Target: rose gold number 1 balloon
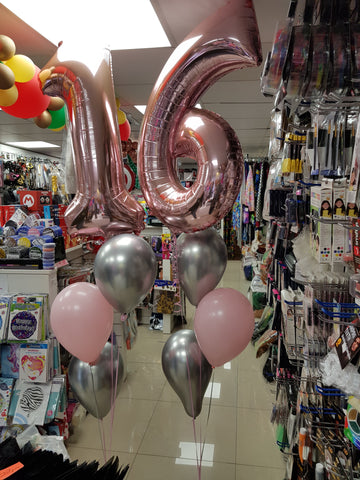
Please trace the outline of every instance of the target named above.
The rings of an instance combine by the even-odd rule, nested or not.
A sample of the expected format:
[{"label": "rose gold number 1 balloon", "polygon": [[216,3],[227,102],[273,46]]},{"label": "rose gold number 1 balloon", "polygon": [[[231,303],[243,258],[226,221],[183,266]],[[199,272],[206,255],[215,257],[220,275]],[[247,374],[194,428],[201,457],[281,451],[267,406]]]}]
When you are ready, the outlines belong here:
[{"label": "rose gold number 1 balloon", "polygon": [[78,53],[72,45],[70,50],[63,44],[44,68],[55,67],[42,90],[49,95],[62,97],[66,102],[69,120],[68,127],[71,135],[77,181],[77,193],[67,210],[65,219],[71,233],[90,233],[100,229],[107,235],[134,231],[139,234],[143,227],[144,212],[141,205],[126,191],[122,159],[119,130],[116,118],[116,109],[109,50],[94,51],[88,46]]},{"label": "rose gold number 1 balloon", "polygon": [[[260,65],[262,59],[260,41],[255,12],[251,0],[232,0],[196,28],[176,49],[163,69],[151,94],[143,121],[139,146],[138,162],[141,187],[152,214],[156,216],[175,233],[190,232],[207,228],[225,216],[233,204],[241,186],[243,163],[241,147],[234,131],[223,119],[214,113],[193,108],[203,93],[222,76],[236,69]],[[198,163],[198,172],[196,180],[191,188],[183,188],[176,174],[176,162],[178,157],[190,157]]]}]

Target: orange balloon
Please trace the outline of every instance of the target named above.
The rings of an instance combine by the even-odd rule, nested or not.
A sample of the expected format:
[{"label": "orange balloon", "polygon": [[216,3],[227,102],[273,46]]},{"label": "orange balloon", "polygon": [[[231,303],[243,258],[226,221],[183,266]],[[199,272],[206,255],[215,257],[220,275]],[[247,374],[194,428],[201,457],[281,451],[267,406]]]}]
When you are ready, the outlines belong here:
[{"label": "orange balloon", "polygon": [[8,107],[14,104],[15,104],[18,99],[18,90],[15,84],[11,88],[7,89],[0,89],[0,106],[3,107]]}]

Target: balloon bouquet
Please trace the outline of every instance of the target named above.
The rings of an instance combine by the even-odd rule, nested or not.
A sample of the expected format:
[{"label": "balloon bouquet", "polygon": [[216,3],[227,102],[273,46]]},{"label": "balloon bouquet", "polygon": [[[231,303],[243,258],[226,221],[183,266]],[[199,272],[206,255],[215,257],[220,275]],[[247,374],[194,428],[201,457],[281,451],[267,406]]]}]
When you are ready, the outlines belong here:
[{"label": "balloon bouquet", "polygon": [[[227,260],[226,246],[220,235],[211,227],[223,218],[232,206],[239,192],[242,180],[243,160],[240,144],[231,126],[215,113],[194,108],[202,94],[223,75],[238,68],[257,66],[261,63],[261,48],[256,18],[252,2],[235,0],[229,2],[191,32],[174,52],[163,69],[151,94],[144,117],[139,144],[138,167],[142,190],[151,212],[169,228],[174,237],[179,234],[176,250],[179,281],[188,299],[196,308],[193,331],[183,329],[171,335],[163,348],[162,367],[169,382],[182,401],[186,412],[194,419],[200,414],[203,397],[211,377],[212,367],[218,367],[236,357],[250,341],[254,326],[253,310],[248,300],[239,291],[229,288],[215,289],[225,271]],[[191,157],[198,163],[198,175],[192,187],[184,188],[177,177],[176,162],[179,157]]]},{"label": "balloon bouquet", "polygon": [[[179,281],[190,302],[196,307],[194,330],[183,329],[171,335],[163,348],[162,367],[169,382],[181,399],[187,413],[194,419],[200,414],[204,394],[210,380],[212,368],[222,365],[240,354],[250,340],[254,326],[253,312],[249,302],[240,292],[229,288],[216,288],[226,268],[227,254],[223,240],[212,226],[222,219],[233,205],[241,186],[243,170],[243,158],[240,144],[234,130],[217,114],[194,107],[203,93],[222,76],[236,69],[257,66],[261,63],[261,47],[254,8],[251,0],[230,0],[186,37],[166,63],[152,91],[143,120],[138,151],[138,169],[141,188],[151,212],[169,228],[174,239],[178,236],[176,251]],[[110,349],[108,342],[112,329],[113,307],[124,315],[135,307],[152,287],[156,274],[156,260],[152,249],[139,235],[144,226],[144,210],[125,188],[120,137],[120,131],[126,132],[127,125],[121,125],[115,102],[110,51],[92,52],[91,66],[83,51],[60,45],[55,54],[44,68],[41,82],[44,101],[42,112],[48,107],[52,97],[63,99],[66,107],[68,128],[72,141],[78,191],[67,210],[65,219],[71,233],[83,235],[102,233],[107,240],[98,252],[95,261],[96,285],[78,283],[66,288],[58,294],[51,309],[51,325],[61,344],[74,356],[69,372],[70,383],[80,400],[93,415],[102,419],[113,405],[123,368],[118,349]],[[176,174],[177,158],[192,157],[198,163],[198,175],[191,188],[183,188]],[[4,93],[0,89],[0,106]]]}]

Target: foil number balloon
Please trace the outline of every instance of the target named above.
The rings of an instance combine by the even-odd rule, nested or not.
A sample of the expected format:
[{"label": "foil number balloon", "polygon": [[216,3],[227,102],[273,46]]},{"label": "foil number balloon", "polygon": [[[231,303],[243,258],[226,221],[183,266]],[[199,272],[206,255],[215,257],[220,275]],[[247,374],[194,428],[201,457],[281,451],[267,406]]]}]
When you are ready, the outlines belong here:
[{"label": "foil number balloon", "polygon": [[[262,59],[259,34],[252,0],[232,0],[196,28],[176,49],[163,69],[151,94],[143,120],[138,158],[139,178],[146,201],[152,213],[171,229],[173,233],[192,232],[207,228],[223,218],[234,203],[241,185],[243,165],[241,146],[233,129],[219,116],[211,112],[193,108],[203,93],[222,76],[235,69],[260,65]],[[197,179],[190,189],[183,188],[176,174],[176,158],[187,156],[196,160],[198,167]]]},{"label": "foil number balloon", "polygon": [[53,71],[45,82],[43,90],[47,95],[63,97],[67,106],[77,181],[77,193],[66,212],[66,221],[71,233],[87,233],[87,229],[97,229],[109,233],[140,232],[143,227],[144,212],[141,206],[127,191],[125,186],[120,139],[116,116],[115,97],[111,71],[110,52],[106,50],[96,51],[92,50],[90,60],[87,47],[78,53],[73,45],[67,50],[65,44],[59,47],[56,53],[44,68]]}]

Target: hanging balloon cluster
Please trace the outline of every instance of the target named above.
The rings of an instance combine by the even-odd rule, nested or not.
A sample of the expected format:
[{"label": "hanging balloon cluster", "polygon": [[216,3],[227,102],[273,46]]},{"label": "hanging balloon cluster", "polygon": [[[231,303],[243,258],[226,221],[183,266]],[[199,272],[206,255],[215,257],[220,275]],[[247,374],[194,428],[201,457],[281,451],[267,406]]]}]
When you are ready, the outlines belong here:
[{"label": "hanging balloon cluster", "polygon": [[[234,130],[217,114],[194,107],[205,90],[227,73],[239,68],[258,66],[261,62],[261,48],[255,13],[251,0],[231,0],[211,17],[199,25],[177,48],[165,66],[150,96],[141,131],[138,154],[139,176],[142,190],[151,212],[171,230],[175,244],[176,235],[181,234],[176,248],[179,281],[190,301],[196,308],[194,331],[183,329],[170,336],[163,349],[162,364],[165,375],[183,402],[186,411],[194,420],[201,410],[202,401],[213,368],[228,362],[239,354],[249,342],[254,326],[252,306],[240,292],[227,288],[215,289],[225,270],[227,257],[225,244],[216,231],[210,228],[227,214],[238,195],[242,180],[243,162],[241,147]],[[74,365],[71,381],[80,398],[85,398],[96,383],[92,367],[102,360],[110,379],[112,371],[104,349],[111,333],[113,308],[124,314],[135,308],[152,287],[156,274],[156,259],[151,247],[140,237],[132,234],[142,231],[144,215],[143,209],[125,188],[121,143],[126,137],[124,118],[116,107],[109,53],[104,51],[98,58],[93,50],[91,69],[86,64],[86,52],[76,53],[73,46],[68,54],[62,45],[45,67],[44,96],[61,97],[65,102],[68,114],[68,129],[72,139],[78,191],[66,214],[67,227],[77,233],[102,232],[107,240],[98,252],[95,261],[96,285],[76,284],[66,288],[56,298],[51,309],[51,324],[55,334],[66,349],[87,366]],[[184,156],[193,158],[198,163],[198,174],[192,188],[183,188],[177,176],[177,159]],[[99,419],[108,411],[109,403],[99,410],[99,400],[97,410],[87,405]],[[112,384],[111,404],[118,389]],[[101,392],[92,390],[98,400]],[[88,376],[92,375],[91,389]]]},{"label": "hanging balloon cluster", "polygon": [[64,101],[60,98],[52,98],[43,94],[42,87],[42,78],[48,74],[47,72],[41,72],[39,68],[33,63],[31,59],[24,55],[16,54],[16,46],[12,39],[4,35],[0,35],[0,106],[3,111],[13,116],[26,119],[33,118],[35,123],[42,128],[49,128],[53,130],[57,130],[62,129],[65,125],[65,108]]}]

